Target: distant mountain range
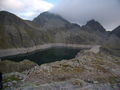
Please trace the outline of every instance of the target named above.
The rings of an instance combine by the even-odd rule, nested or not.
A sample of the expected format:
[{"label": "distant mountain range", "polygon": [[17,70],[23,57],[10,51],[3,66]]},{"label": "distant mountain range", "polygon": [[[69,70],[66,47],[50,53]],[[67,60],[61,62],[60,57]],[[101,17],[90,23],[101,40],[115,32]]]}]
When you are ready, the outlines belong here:
[{"label": "distant mountain range", "polygon": [[90,44],[94,45],[98,44],[103,46],[104,49],[108,51],[113,52],[118,55],[120,55],[120,26],[113,30],[108,32],[105,29],[100,23],[94,20],[92,20],[88,21],[86,25],[82,26],[77,25],[79,24],[72,23],[68,21],[62,17],[58,15],[48,12],[41,13],[41,14],[32,21],[24,20],[13,14],[9,12],[5,11],[0,11],[0,49],[18,48],[23,47],[30,47],[47,43],[66,43],[85,44]]}]

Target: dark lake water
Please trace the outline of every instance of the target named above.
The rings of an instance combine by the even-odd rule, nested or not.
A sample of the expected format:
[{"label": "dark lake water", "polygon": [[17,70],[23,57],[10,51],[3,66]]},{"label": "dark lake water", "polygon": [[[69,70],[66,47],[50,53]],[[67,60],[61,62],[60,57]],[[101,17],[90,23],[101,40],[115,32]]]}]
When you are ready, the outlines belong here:
[{"label": "dark lake water", "polygon": [[22,55],[18,55],[1,58],[4,60],[7,59],[5,60],[10,60],[18,62],[24,60],[24,59],[28,59],[34,62],[35,62],[40,65],[41,64],[47,63],[51,62],[58,61],[65,59],[71,59],[75,57],[76,55],[81,49],[72,48],[60,47],[53,47],[55,48],[50,48],[45,50],[41,50],[27,54]]}]

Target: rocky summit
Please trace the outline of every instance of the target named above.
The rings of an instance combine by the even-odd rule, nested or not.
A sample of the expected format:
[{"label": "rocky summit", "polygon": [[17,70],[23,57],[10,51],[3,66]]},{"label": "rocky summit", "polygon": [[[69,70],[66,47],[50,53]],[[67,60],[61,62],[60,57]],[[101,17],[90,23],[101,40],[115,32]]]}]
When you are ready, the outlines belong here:
[{"label": "rocky summit", "polygon": [[88,21],[86,25],[82,27],[84,29],[89,31],[93,31],[94,33],[94,31],[99,32],[105,32],[106,31],[102,25],[98,22],[94,20],[89,20],[91,21]]},{"label": "rocky summit", "polygon": [[[100,23],[95,20],[88,21],[85,25],[81,26],[77,24],[68,21],[59,15],[49,12],[43,12],[32,21],[24,20],[13,14],[9,12],[5,11],[0,11],[0,70],[3,74],[3,90],[120,90],[120,27],[118,27],[112,31],[107,31]],[[73,58],[69,60],[64,60],[47,63],[40,65],[31,60],[26,59],[20,62],[16,62],[8,60],[2,60],[3,56],[9,57],[10,55],[35,53],[35,51],[42,50],[55,46],[60,46],[76,48],[76,47],[81,46],[82,50]],[[86,46],[90,48],[82,49]]]}]

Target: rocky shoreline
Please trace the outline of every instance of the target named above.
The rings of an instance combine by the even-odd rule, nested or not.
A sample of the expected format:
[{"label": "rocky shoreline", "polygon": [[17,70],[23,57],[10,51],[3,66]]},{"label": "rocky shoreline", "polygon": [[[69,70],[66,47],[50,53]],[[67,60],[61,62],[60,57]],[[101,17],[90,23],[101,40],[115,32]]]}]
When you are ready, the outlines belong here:
[{"label": "rocky shoreline", "polygon": [[77,48],[82,48],[89,49],[93,50],[91,49],[95,47],[99,48],[101,46],[97,45],[84,45],[76,44],[72,44],[58,43],[49,43],[47,44],[39,45],[27,48],[20,48],[6,49],[1,49],[0,52],[0,57],[10,56],[15,55],[28,53],[33,52],[37,50],[42,50],[54,47],[64,47]]},{"label": "rocky shoreline", "polygon": [[4,74],[4,80],[2,81],[6,82],[3,84],[4,88],[4,90],[45,90],[63,90],[61,89],[68,90],[119,90],[120,88],[120,64],[119,66],[120,61],[120,57],[112,56],[110,54],[106,54],[103,52],[96,53],[92,51],[98,51],[94,49],[98,48],[96,47],[95,47],[91,49],[86,51],[81,52],[81,54],[78,54],[75,58],[68,60],[57,61],[55,62],[40,65],[37,65],[34,67],[28,70],[27,70],[20,73],[11,72],[13,73]]}]

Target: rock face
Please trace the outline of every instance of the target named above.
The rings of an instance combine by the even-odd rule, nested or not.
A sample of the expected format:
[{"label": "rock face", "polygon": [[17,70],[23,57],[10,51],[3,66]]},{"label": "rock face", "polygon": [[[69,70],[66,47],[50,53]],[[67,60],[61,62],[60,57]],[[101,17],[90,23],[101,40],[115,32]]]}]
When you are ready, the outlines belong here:
[{"label": "rock face", "polygon": [[1,11],[0,14],[0,48],[2,49],[6,48],[21,47],[25,47],[34,46],[34,42],[31,38],[30,34],[29,34],[32,30],[23,20],[16,16],[10,13],[5,11]]}]

